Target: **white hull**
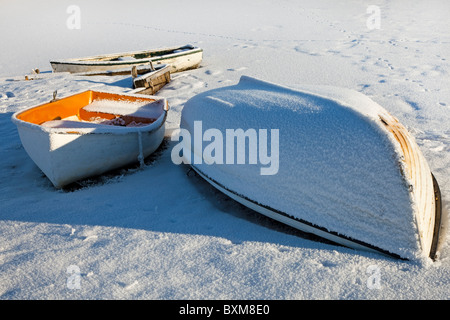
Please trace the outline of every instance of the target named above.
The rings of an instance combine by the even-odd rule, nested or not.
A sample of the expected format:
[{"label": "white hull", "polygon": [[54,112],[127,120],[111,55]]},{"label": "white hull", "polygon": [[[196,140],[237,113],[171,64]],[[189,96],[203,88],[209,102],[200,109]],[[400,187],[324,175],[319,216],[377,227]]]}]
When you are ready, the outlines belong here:
[{"label": "white hull", "polygon": [[139,144],[142,139],[142,158],[147,157],[157,149],[163,140],[165,128],[164,124],[154,132],[141,132],[141,137],[139,132],[123,134],[106,133],[96,134],[80,134],[48,133],[28,127],[19,127],[19,135],[25,150],[57,189],[79,180],[98,175],[123,166],[138,162],[141,156]]},{"label": "white hull", "polygon": [[129,68],[130,70],[134,66],[146,65],[152,62],[154,66],[162,64],[170,64],[170,69],[171,73],[180,72],[186,70],[197,68],[202,61],[203,55],[203,50],[199,48],[191,46],[186,46],[188,50],[144,58],[128,60],[118,60],[118,58],[125,57],[130,57],[142,55],[153,51],[160,52],[175,50],[178,48],[170,48],[147,51],[141,51],[104,55],[87,57],[75,59],[55,60],[50,61],[54,73],[55,72],[86,73],[105,72]]}]

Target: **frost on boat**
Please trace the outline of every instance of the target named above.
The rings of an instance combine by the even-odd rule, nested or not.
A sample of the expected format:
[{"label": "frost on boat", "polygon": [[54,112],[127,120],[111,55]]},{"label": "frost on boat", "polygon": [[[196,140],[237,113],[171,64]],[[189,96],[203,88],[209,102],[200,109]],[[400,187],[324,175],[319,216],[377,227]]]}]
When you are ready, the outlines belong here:
[{"label": "frost on boat", "polygon": [[[440,193],[436,182],[425,160],[413,138],[401,124],[383,108],[363,94],[345,89],[330,87],[302,87],[295,90],[243,76],[238,85],[216,89],[197,95],[187,102],[182,112],[181,127],[191,133],[192,139],[184,142],[183,157],[199,174],[214,186],[231,197],[256,211],[302,230],[353,248],[367,249],[406,259],[413,259],[423,256],[435,257],[440,227]],[[229,152],[224,141],[222,150],[211,151],[214,138],[204,141],[200,148],[194,143],[199,132],[194,132],[201,120],[202,132],[213,129],[224,134],[215,137],[226,137],[227,129],[258,130],[279,129],[279,168],[275,175],[261,175],[261,168],[267,167],[263,161],[252,162],[248,161],[240,164],[218,163],[206,158],[210,155]],[[244,147],[250,148],[250,134]],[[239,150],[234,153],[247,152],[247,158],[249,149]]]},{"label": "frost on boat", "polygon": [[143,159],[155,151],[162,142],[164,136],[165,124],[168,108],[167,101],[161,98],[145,95],[134,95],[120,94],[96,91],[88,91],[59,99],[18,112],[12,116],[12,120],[16,123],[22,144],[31,158],[57,188],[63,187],[75,181],[106,172],[137,161],[142,163]]}]

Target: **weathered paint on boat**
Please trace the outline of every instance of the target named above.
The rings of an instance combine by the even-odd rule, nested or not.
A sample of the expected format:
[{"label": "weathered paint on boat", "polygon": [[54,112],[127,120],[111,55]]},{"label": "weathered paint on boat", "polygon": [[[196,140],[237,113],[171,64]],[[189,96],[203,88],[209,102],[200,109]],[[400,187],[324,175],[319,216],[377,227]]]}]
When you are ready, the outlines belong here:
[{"label": "weathered paint on boat", "polygon": [[133,84],[135,89],[142,89],[140,90],[135,90],[136,93],[153,95],[154,94],[171,81],[170,70],[170,65],[162,65],[161,67],[149,72],[142,74],[143,75],[136,74],[136,77],[133,78]]}]

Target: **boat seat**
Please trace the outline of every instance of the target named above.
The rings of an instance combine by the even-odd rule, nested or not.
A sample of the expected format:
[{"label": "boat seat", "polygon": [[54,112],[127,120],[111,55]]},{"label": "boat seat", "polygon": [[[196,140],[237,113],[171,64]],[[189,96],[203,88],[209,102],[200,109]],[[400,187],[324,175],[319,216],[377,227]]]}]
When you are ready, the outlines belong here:
[{"label": "boat seat", "polygon": [[117,116],[138,118],[142,118],[143,123],[147,119],[155,120],[161,115],[165,104],[163,100],[159,100],[148,102],[128,103],[112,100],[96,100],[80,109],[80,113],[79,115],[81,119],[88,119],[93,116],[100,116],[105,118],[109,118]]},{"label": "boat seat", "polygon": [[78,121],[68,120],[50,120],[52,121],[47,121],[41,124],[41,126],[49,128],[92,128],[107,127],[111,127],[111,125],[104,124],[91,122]]}]

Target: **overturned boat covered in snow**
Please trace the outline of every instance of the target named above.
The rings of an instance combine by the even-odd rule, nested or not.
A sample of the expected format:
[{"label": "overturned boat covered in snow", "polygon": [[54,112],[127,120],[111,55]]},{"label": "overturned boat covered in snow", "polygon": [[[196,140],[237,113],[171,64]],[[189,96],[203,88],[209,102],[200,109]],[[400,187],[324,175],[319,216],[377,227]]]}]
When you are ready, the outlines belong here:
[{"label": "overturned boat covered in snow", "polygon": [[31,158],[49,179],[55,187],[60,188],[78,180],[101,174],[134,162],[141,162],[159,147],[164,137],[168,105],[166,99],[145,95],[132,95],[88,90],[74,95],[59,99],[18,112],[12,116],[12,121],[16,124],[24,148]]},{"label": "overturned boat covered in snow", "polygon": [[186,103],[182,112],[180,134],[183,138],[174,149],[172,156],[179,154],[184,163],[188,163],[205,179],[215,187],[239,202],[260,213],[306,232],[311,233],[345,246],[379,252],[402,259],[414,259],[425,255],[435,259],[441,230],[441,203],[439,187],[414,139],[398,121],[383,108],[365,95],[351,90],[329,87],[305,86],[293,89],[243,76],[238,85],[211,90],[195,96]]},{"label": "overturned boat covered in snow", "polygon": [[136,51],[101,55],[78,58],[55,60],[50,61],[54,73],[55,72],[86,73],[86,75],[115,74],[114,70],[120,73],[124,70],[130,71],[133,66],[147,65],[151,63],[155,66],[159,64],[166,64],[170,65],[170,72],[173,73],[196,68],[200,65],[203,55],[203,49],[190,45],[185,45],[185,46],[156,49],[140,51]]}]

